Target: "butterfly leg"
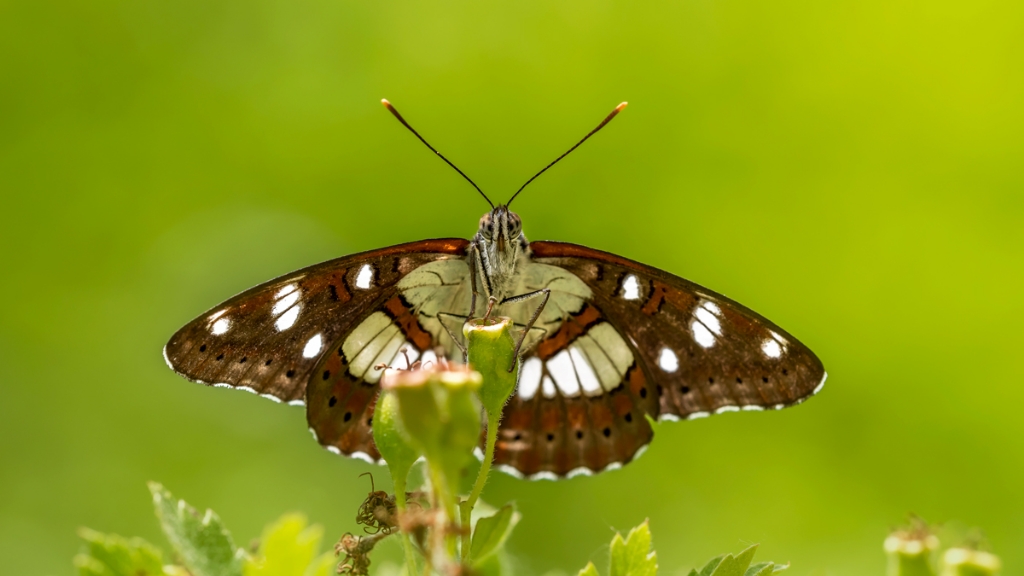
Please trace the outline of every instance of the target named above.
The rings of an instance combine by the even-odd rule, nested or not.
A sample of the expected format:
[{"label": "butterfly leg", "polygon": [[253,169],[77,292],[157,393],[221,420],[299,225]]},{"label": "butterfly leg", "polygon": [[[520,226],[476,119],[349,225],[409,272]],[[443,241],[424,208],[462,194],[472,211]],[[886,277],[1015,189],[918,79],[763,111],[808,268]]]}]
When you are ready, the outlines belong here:
[{"label": "butterfly leg", "polygon": [[437,316],[439,322],[452,340],[463,354],[463,363],[468,365],[468,352],[464,343],[462,342],[445,322],[444,318],[457,318],[464,324],[469,317],[451,313],[438,312]]},{"label": "butterfly leg", "polygon": [[486,261],[486,254],[477,243],[473,243],[470,247],[469,251],[470,269],[471,289],[472,293],[470,311],[469,313],[470,317],[475,317],[477,296],[481,294],[478,290],[477,282],[480,281],[480,287],[483,291],[484,295],[491,296],[493,291]]},{"label": "butterfly leg", "polygon": [[543,298],[540,304],[533,313],[517,343],[514,351],[512,364],[507,371],[511,373],[515,366],[523,343],[527,335],[533,327],[543,309],[546,305],[550,296],[551,290],[546,288],[518,296],[505,298],[501,303],[502,305],[511,303],[515,303],[539,297]]}]

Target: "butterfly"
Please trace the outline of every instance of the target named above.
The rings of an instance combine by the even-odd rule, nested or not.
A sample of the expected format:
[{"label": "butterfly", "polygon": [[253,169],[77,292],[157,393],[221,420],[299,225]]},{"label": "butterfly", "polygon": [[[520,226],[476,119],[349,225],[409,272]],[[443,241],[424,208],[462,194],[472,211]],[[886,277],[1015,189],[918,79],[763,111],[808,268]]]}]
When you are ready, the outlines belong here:
[{"label": "butterfly", "polygon": [[494,205],[473,181],[421,137],[386,99],[382,103],[415,136],[470,183],[490,205],[473,239],[429,239],[343,257],[289,273],[246,291],[207,311],[174,334],[163,351],[171,369],[194,382],[249,391],[279,402],[305,406],[308,424],[318,443],[335,453],[374,462],[381,460],[372,438],[372,417],[380,389],[378,364],[407,369],[410,363],[437,361],[437,351],[452,359],[461,356],[461,323],[486,312],[511,317],[520,328],[520,380],[502,415],[494,462],[498,468],[520,477],[554,479],[618,468],[638,457],[654,437],[650,420],[693,419],[729,411],[779,409],[800,403],[820,390],[827,376],[821,362],[805,345],[765,318],[726,297],[677,276],[613,254],[570,243],[526,240],[520,218],[508,206],[527,185],[610,122],[627,104],[621,104],[579,142],[527,181],[505,204]]}]

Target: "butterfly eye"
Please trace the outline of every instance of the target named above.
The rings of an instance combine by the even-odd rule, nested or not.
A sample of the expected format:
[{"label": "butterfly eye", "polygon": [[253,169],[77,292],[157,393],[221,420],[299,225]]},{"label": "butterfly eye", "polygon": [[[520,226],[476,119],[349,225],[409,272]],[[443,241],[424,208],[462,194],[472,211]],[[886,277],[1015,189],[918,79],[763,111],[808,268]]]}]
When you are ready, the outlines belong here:
[{"label": "butterfly eye", "polygon": [[482,216],[479,223],[479,231],[485,239],[490,240],[492,236],[492,228],[491,223],[490,212]]}]

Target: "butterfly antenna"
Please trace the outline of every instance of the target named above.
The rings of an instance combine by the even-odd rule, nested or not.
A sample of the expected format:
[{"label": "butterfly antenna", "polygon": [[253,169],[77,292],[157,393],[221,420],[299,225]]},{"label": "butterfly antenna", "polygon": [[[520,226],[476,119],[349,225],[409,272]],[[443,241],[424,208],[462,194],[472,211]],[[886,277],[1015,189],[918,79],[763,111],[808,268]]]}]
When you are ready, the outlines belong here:
[{"label": "butterfly antenna", "polygon": [[534,180],[566,156],[578,147],[589,138],[599,131],[607,124],[620,112],[628,105],[628,102],[622,102],[595,128],[591,131],[567,151],[546,166],[522,185],[509,200],[506,204],[507,207],[522,190]]},{"label": "butterfly antenna", "polygon": [[382,103],[397,119],[404,126],[416,136],[419,140],[470,183],[484,198],[493,209],[494,205],[484,193],[470,178],[432,146],[406,121],[392,104],[386,99],[382,99]]}]

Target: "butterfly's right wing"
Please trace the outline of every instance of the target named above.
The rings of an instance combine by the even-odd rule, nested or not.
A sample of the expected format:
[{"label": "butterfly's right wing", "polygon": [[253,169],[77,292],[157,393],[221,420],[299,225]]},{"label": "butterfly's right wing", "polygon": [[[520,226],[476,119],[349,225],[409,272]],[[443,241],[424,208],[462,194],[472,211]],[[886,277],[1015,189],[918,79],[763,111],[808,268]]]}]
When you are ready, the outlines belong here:
[{"label": "butterfly's right wing", "polygon": [[[283,402],[302,404],[306,397],[307,382],[321,358],[331,357],[324,353],[377,311],[384,310],[399,292],[398,283],[417,268],[433,262],[463,259],[468,242],[462,239],[439,239],[410,243],[335,259],[288,274],[244,292],[211,309],[182,328],[170,340],[164,350],[165,360],[174,371],[191,380],[206,384],[244,389]],[[426,335],[418,337],[420,344],[427,346]]]}]

